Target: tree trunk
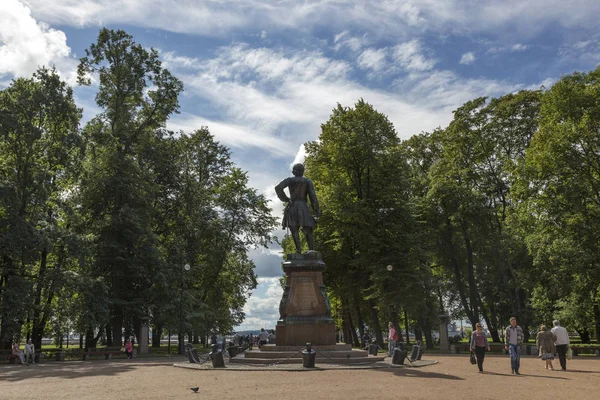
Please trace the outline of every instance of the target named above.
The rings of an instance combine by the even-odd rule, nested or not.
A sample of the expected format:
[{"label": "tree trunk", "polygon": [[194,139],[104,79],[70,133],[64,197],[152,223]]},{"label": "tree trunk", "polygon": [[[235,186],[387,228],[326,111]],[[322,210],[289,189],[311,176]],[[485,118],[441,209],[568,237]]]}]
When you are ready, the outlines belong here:
[{"label": "tree trunk", "polygon": [[409,323],[408,316],[406,310],[404,310],[405,329],[406,336],[405,341],[408,346],[410,344],[409,329]]},{"label": "tree trunk", "polygon": [[424,331],[425,340],[427,349],[432,349],[434,345],[433,337],[432,334],[432,330],[429,328],[425,328]]},{"label": "tree trunk", "polygon": [[163,328],[162,324],[158,324],[153,327],[152,334],[152,347],[157,348],[155,347],[160,347],[161,343],[161,338],[163,330]]},{"label": "tree trunk", "polygon": [[596,343],[600,344],[600,308],[597,300],[593,304],[593,311],[595,322],[595,327]]},{"label": "tree trunk", "polygon": [[113,305],[113,313],[111,321],[112,332],[113,342],[115,346],[121,347],[123,344],[123,336],[122,327],[123,317],[122,310],[120,306]]},{"label": "tree trunk", "polygon": [[479,311],[478,302],[479,296],[475,279],[473,257],[473,252],[470,238],[468,234],[467,229],[463,221],[463,236],[465,244],[465,248],[467,253],[467,270],[469,290],[469,298],[471,309],[472,315],[470,319],[474,329],[479,320]]},{"label": "tree trunk", "polygon": [[361,341],[363,336],[364,336],[364,322],[362,318],[360,307],[360,302],[357,295],[354,298],[354,306],[357,317],[357,322],[360,336],[359,341]]},{"label": "tree trunk", "polygon": [[375,333],[376,341],[378,345],[382,348],[384,344],[383,341],[383,337],[381,327],[379,321],[377,309],[375,308],[375,304],[373,300],[369,298],[368,302],[369,310],[370,310],[371,326]]},{"label": "tree trunk", "polygon": [[114,343],[112,334],[111,325],[109,324],[107,324],[105,328],[106,332],[106,345],[110,347],[114,346]]},{"label": "tree trunk", "polygon": [[588,328],[578,329],[576,327],[576,330],[579,335],[581,339],[582,344],[587,344],[591,343],[590,332],[586,329]]},{"label": "tree trunk", "polygon": [[418,325],[414,327],[415,333],[415,340],[419,342],[423,342],[423,333],[420,327]]},{"label": "tree trunk", "polygon": [[[466,292],[459,262],[457,256],[453,239],[453,229],[450,220],[446,220],[446,240],[450,249],[450,255],[448,257],[453,274],[455,286],[458,292],[461,304],[468,318],[474,326],[477,321],[467,298]],[[440,310],[443,310],[441,296],[440,298]]]},{"label": "tree trunk", "polygon": [[41,325],[40,321],[41,307],[41,299],[42,287],[46,277],[45,277],[47,266],[47,257],[48,253],[46,248],[44,248],[41,253],[40,258],[40,267],[37,281],[34,296],[32,331],[32,341],[36,349],[41,349],[42,339],[44,332],[44,325]]}]

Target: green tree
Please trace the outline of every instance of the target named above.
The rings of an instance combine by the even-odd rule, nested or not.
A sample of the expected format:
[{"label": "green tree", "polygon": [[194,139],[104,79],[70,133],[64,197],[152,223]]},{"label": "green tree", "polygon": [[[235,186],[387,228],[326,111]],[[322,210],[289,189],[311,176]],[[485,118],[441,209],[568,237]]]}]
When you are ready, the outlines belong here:
[{"label": "green tree", "polygon": [[564,315],[567,309],[571,315],[580,315],[582,320],[572,322],[571,327],[579,330],[582,338],[589,337],[590,327],[585,318],[592,317],[597,340],[600,336],[600,311],[597,306],[600,293],[600,174],[600,68],[588,73],[575,73],[564,77],[552,86],[542,97],[539,127],[526,154],[526,161],[521,169],[517,195],[519,202],[519,220],[523,227],[528,247],[533,257],[540,288],[545,289],[551,301],[550,307],[555,315]]},{"label": "green tree", "polygon": [[46,324],[53,312],[51,305],[62,284],[64,269],[74,253],[61,244],[68,235],[68,220],[66,212],[69,194],[74,190],[80,163],[82,142],[77,129],[82,112],[75,105],[71,88],[61,80],[55,70],[41,68],[30,78],[15,79],[7,89],[0,91],[0,231],[0,347],[7,349],[13,336],[18,336],[25,319],[29,319],[28,330],[32,335],[35,344],[39,347]]},{"label": "green tree", "polygon": [[88,144],[88,148],[81,188],[81,202],[87,213],[83,221],[84,229],[94,235],[95,251],[93,277],[106,277],[110,292],[112,337],[117,344],[122,341],[122,328],[139,325],[140,317],[147,313],[145,306],[151,284],[150,270],[160,261],[152,225],[152,195],[157,188],[152,166],[154,160],[143,157],[144,151],[159,128],[163,127],[169,116],[178,110],[178,95],[183,89],[181,82],[162,67],[157,51],[135,43],[132,37],[123,31],[113,31],[105,28],[100,31],[97,42],[86,49],[86,56],[81,59],[78,70],[79,84],[90,85],[93,80],[98,82],[96,101],[102,112],[88,123],[84,131]]},{"label": "green tree", "polygon": [[[316,232],[316,242],[328,266],[324,278],[333,296],[341,304],[342,324],[346,337],[358,345],[355,326],[363,334],[365,320],[375,332],[377,340],[383,346],[381,323],[389,316],[398,328],[399,307],[408,305],[408,288],[419,281],[417,263],[419,256],[413,233],[414,229],[409,203],[408,167],[394,128],[388,118],[360,99],[353,108],[337,106],[328,121],[324,124],[318,141],[307,143],[306,173],[314,182],[323,209]],[[394,265],[391,273],[386,270],[387,264]],[[368,316],[362,313],[367,309]]]}]

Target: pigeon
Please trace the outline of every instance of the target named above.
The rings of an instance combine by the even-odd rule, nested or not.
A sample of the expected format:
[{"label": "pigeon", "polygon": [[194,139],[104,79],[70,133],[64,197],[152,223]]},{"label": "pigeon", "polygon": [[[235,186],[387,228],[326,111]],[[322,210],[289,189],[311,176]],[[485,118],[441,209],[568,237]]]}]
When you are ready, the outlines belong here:
[{"label": "pigeon", "polygon": [[193,392],[197,393],[199,389],[199,387],[192,387],[194,388],[190,388]]}]

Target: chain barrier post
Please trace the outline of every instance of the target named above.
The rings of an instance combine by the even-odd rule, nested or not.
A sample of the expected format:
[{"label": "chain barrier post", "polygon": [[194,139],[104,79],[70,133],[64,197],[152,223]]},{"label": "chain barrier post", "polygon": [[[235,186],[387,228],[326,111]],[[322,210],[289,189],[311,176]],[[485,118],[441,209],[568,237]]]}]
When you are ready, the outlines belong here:
[{"label": "chain barrier post", "polygon": [[212,361],[213,368],[224,368],[225,366],[224,359],[222,351],[219,349],[217,344],[213,344],[212,346],[211,344],[211,351],[209,354]]},{"label": "chain barrier post", "polygon": [[311,343],[307,343],[306,345],[306,349],[302,350],[303,362],[303,367],[306,368],[315,368],[316,351],[311,347]]}]

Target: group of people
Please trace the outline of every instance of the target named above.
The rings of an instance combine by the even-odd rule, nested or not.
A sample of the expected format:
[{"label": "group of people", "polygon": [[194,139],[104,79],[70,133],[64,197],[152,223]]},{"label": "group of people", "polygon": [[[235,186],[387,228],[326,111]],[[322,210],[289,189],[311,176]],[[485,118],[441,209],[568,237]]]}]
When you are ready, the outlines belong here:
[{"label": "group of people", "polygon": [[[553,329],[548,329],[547,325],[541,325],[540,330],[536,338],[536,343],[539,357],[545,362],[545,369],[555,370],[552,361],[557,353],[562,370],[566,370],[567,360],[567,353],[570,342],[567,330],[561,326],[559,320],[553,320]],[[511,367],[511,374],[520,375],[520,366],[521,346],[524,342],[524,336],[523,329],[518,325],[515,317],[510,317],[510,324],[505,331],[505,349],[510,353]],[[476,328],[471,337],[470,346],[471,350],[475,355],[479,371],[479,373],[483,373],[483,364],[485,357],[485,350],[490,351],[490,346],[487,338],[485,334],[482,330],[481,324],[477,323]]]},{"label": "group of people", "polygon": [[31,339],[28,339],[25,345],[24,353],[21,351],[19,341],[14,341],[12,348],[12,355],[19,359],[20,363],[23,364],[35,363],[35,348],[33,344]]}]

